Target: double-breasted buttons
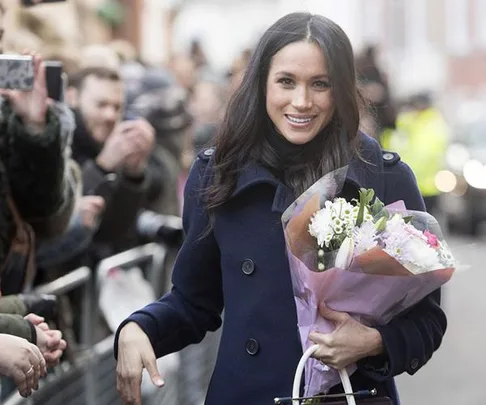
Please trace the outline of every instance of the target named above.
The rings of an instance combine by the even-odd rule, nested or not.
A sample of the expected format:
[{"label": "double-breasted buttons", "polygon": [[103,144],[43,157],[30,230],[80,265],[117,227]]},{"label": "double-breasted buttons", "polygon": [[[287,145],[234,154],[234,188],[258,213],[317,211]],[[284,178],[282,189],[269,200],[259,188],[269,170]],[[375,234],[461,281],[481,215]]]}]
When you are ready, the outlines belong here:
[{"label": "double-breasted buttons", "polygon": [[410,367],[412,370],[416,370],[418,368],[419,364],[419,360],[417,358],[413,358],[410,362]]},{"label": "double-breasted buttons", "polygon": [[248,354],[253,356],[257,354],[259,350],[259,344],[257,340],[253,338],[251,338],[247,340],[245,347],[246,351]]},{"label": "double-breasted buttons", "polygon": [[249,275],[253,274],[255,270],[255,266],[254,262],[250,259],[246,259],[242,261],[241,269],[244,274],[249,276]]},{"label": "double-breasted buttons", "polygon": [[204,155],[210,157],[208,156],[212,156],[215,150],[214,148],[209,148],[204,151]]}]

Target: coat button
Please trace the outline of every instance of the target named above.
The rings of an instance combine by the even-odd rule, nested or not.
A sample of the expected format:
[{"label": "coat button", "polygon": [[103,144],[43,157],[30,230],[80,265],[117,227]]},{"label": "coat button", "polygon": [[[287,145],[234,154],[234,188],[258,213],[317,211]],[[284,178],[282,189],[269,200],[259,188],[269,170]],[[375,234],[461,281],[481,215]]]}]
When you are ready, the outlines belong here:
[{"label": "coat button", "polygon": [[257,340],[253,338],[251,338],[247,340],[245,347],[246,351],[248,354],[253,356],[257,354],[259,350],[259,344]]},{"label": "coat button", "polygon": [[383,155],[383,159],[387,161],[389,161],[393,160],[395,156],[393,155],[395,154],[389,153],[384,153]]},{"label": "coat button", "polygon": [[419,360],[417,358],[413,358],[415,359],[412,359],[410,363],[410,367],[412,370],[416,370],[418,368],[419,364]]},{"label": "coat button", "polygon": [[206,150],[205,149],[204,154],[206,156],[212,156],[215,150],[214,148],[210,148]]},{"label": "coat button", "polygon": [[245,259],[242,263],[241,268],[242,272],[246,275],[251,275],[255,270],[255,266],[254,262],[250,259]]}]

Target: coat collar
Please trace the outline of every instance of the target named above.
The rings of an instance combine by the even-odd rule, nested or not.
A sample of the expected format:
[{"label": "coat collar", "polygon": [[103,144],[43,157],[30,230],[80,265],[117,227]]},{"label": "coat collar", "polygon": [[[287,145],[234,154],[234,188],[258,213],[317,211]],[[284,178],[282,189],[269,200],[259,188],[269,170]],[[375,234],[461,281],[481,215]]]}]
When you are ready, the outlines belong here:
[{"label": "coat collar", "polygon": [[[296,199],[291,190],[278,179],[265,167],[257,163],[250,163],[242,169],[238,177],[236,187],[232,195],[233,197],[254,186],[260,184],[269,184],[276,187],[276,191],[272,207],[272,211],[283,213]],[[354,187],[359,188],[365,184],[364,171],[362,165],[363,163],[357,159],[353,159],[348,166],[345,182]]]}]

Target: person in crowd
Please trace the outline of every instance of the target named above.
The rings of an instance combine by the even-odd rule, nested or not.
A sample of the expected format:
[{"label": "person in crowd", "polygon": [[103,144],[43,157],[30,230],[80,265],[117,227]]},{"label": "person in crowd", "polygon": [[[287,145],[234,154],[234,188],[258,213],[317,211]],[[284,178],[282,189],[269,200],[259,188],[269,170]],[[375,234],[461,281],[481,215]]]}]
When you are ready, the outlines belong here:
[{"label": "person in crowd", "polygon": [[450,128],[442,113],[433,103],[431,95],[426,92],[415,94],[410,100],[410,108],[398,115],[396,126],[397,130],[389,133],[383,138],[382,143],[384,148],[398,152],[402,158],[412,169],[417,177],[418,185],[425,202],[427,211],[433,214],[437,214],[440,192],[436,185],[435,179],[438,172],[443,169],[447,147],[450,139]]},{"label": "person in crowd", "polygon": [[197,68],[194,61],[190,56],[183,53],[175,53],[171,58],[169,64],[169,68],[174,75],[178,84],[187,90],[189,93],[192,92],[194,86],[197,81]]},{"label": "person in crowd", "polygon": [[195,86],[189,102],[189,108],[194,121],[193,126],[193,140],[195,152],[198,152],[208,145],[216,134],[223,117],[226,100],[226,95],[222,83],[215,77],[202,76]]},{"label": "person in crowd", "polygon": [[[77,202],[77,206],[65,233],[57,238],[47,243],[41,244],[36,251],[36,257],[37,265],[42,268],[51,268],[54,266],[61,266],[86,251],[89,247],[98,229],[99,225],[105,205],[104,199],[99,196],[80,196]],[[51,276],[43,281],[52,281]]]},{"label": "person in crowd", "polygon": [[191,131],[192,118],[188,108],[187,91],[175,82],[163,83],[144,92],[134,99],[130,109],[131,113],[144,118],[154,127],[156,136],[156,146],[151,157],[154,166],[158,168],[158,172],[161,178],[162,189],[157,199],[152,199],[150,208],[157,212],[170,215],[181,215],[181,200],[178,189],[180,181],[194,160],[194,155],[191,143]]},{"label": "person in crowd", "polygon": [[396,107],[392,98],[387,78],[380,67],[377,54],[378,50],[375,45],[369,45],[364,50],[356,59],[356,64],[361,93],[367,102],[362,115],[368,120],[368,134],[374,136],[380,143],[383,136],[395,129],[395,124],[397,116]]},{"label": "person in crowd", "polygon": [[73,137],[72,152],[74,160],[80,165],[82,172],[84,195],[97,195],[103,197],[105,201],[103,215],[94,239],[95,245],[91,251],[94,255],[88,263],[92,266],[100,259],[134,246],[136,238],[135,226],[137,214],[147,202],[147,192],[160,187],[157,174],[153,173],[149,160],[155,141],[154,129],[146,120],[137,118],[123,121],[125,98],[123,85],[119,74],[113,70],[95,67],[81,70],[74,79],[77,94],[74,106],[77,126]]},{"label": "person in crowd", "polygon": [[251,49],[245,49],[233,62],[229,70],[227,75],[229,80],[229,94],[233,93],[240,85],[245,71],[251,57],[252,51]]},{"label": "person in crowd", "polygon": [[[221,314],[224,308],[224,322],[218,357],[206,398],[206,405],[233,403],[264,405],[291,391],[294,374],[302,352],[297,326],[296,310],[280,216],[298,196],[326,173],[347,165],[346,197],[356,196],[361,187],[374,189],[378,198],[387,203],[402,199],[411,210],[425,210],[412,170],[394,154],[384,154],[377,142],[359,131],[359,106],[353,50],[348,37],[338,25],[324,17],[307,13],[292,13],[280,19],[264,33],[251,58],[241,84],[230,100],[215,146],[200,153],[191,170],[186,187],[183,219],[186,237],[174,266],[172,290],[159,300],[134,313],[121,324],[116,334],[114,347],[117,360],[117,386],[124,404],[140,405],[140,386],[143,367],[147,369],[155,385],[161,387],[164,383],[156,367],[156,358],[201,341],[207,332],[217,330],[222,324]],[[367,327],[346,314],[322,307],[321,315],[337,324],[331,334],[312,333],[310,338],[320,346],[314,356],[337,370],[357,362],[358,370],[350,377],[355,390],[376,388],[378,397],[389,396],[395,405],[400,404],[393,377],[405,372],[414,374],[428,361],[439,346],[446,329],[446,317],[439,304],[441,290],[437,290],[403,315],[383,326]],[[338,384],[330,393],[343,392]]]},{"label": "person in crowd", "polygon": [[[34,274],[30,260],[35,247],[35,239],[39,242],[62,234],[68,225],[75,203],[75,189],[68,163],[69,144],[74,122],[71,113],[61,104],[48,105],[44,68],[40,56],[34,56],[35,79],[33,91],[1,90],[0,108],[1,112],[0,127],[2,141],[0,145],[0,159],[2,166],[0,181],[1,193],[0,210],[2,229],[0,229],[0,261],[3,265],[0,283],[2,294],[19,293]],[[19,262],[15,260],[14,255],[23,257],[23,269],[17,269]]]},{"label": "person in crowd", "polygon": [[[30,287],[35,276],[35,244],[62,234],[68,225],[75,201],[75,188],[68,169],[69,137],[74,126],[69,111],[60,104],[48,103],[44,68],[41,56],[33,55],[34,71],[34,83],[31,91],[1,90],[0,107],[0,261],[0,291],[12,306],[24,306],[26,310],[33,307],[30,295],[17,295]],[[18,335],[37,345],[49,366],[57,364],[66,346],[60,331],[50,330],[43,318],[33,314],[26,315],[0,314],[0,333]],[[18,372],[13,376],[11,367],[7,367],[5,375],[14,377],[14,381],[19,382]],[[21,393],[28,395],[32,387],[30,383],[26,386],[19,386]]]}]

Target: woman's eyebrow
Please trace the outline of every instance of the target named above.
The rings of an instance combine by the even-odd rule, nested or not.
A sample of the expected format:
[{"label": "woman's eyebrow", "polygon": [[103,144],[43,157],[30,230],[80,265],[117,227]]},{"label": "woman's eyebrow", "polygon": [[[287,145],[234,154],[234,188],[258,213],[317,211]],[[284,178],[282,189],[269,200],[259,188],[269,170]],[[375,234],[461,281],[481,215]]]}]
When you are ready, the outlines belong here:
[{"label": "woman's eyebrow", "polygon": [[[285,71],[279,71],[274,74],[277,75],[287,76],[291,78],[295,78],[296,76],[293,74],[289,72]],[[321,74],[315,75],[310,78],[311,80],[320,79],[324,78],[329,79],[329,75],[325,73],[323,73]]]}]

